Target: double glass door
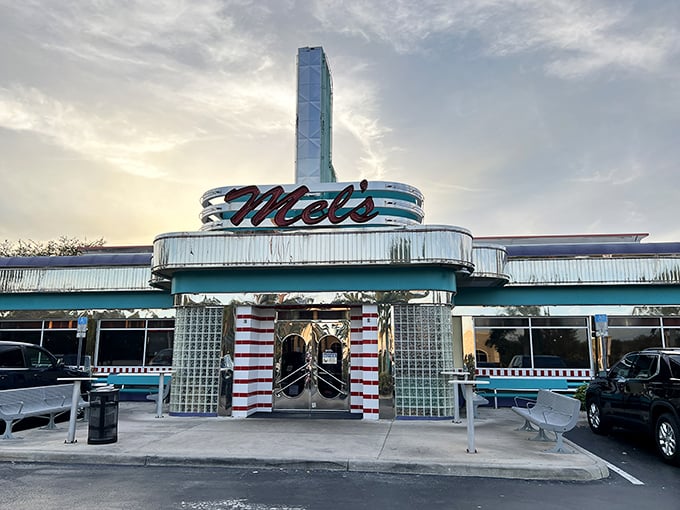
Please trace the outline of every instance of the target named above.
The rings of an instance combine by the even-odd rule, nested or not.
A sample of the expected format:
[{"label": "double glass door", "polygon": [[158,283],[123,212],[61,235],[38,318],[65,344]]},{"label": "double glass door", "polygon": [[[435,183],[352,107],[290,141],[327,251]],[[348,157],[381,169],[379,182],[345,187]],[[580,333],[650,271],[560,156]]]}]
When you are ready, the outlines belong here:
[{"label": "double glass door", "polygon": [[276,324],[275,332],[273,406],[276,411],[349,411],[349,363],[350,359],[349,342],[350,325],[348,321],[284,321]]}]

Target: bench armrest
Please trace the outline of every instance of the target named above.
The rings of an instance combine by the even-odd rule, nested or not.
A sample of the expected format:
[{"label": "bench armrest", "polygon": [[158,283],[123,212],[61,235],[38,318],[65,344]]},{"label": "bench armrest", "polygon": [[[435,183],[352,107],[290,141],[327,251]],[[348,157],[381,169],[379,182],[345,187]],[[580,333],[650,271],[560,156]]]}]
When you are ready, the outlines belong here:
[{"label": "bench armrest", "polygon": [[6,407],[11,407],[18,406],[18,410],[13,414],[20,414],[22,411],[24,406],[24,402],[22,401],[17,401],[19,402],[15,402],[7,404],[0,404],[0,409],[2,409]]},{"label": "bench armrest", "polygon": [[530,408],[536,405],[536,400],[525,397],[514,397],[515,406],[518,407],[523,407],[519,405],[520,400],[525,402],[525,403],[524,407],[529,408]]},{"label": "bench armrest", "polygon": [[550,423],[548,416],[557,414],[558,415],[563,416],[567,418],[571,418],[572,416],[571,414],[556,410],[552,409],[547,409],[542,412],[544,419],[545,423]]}]

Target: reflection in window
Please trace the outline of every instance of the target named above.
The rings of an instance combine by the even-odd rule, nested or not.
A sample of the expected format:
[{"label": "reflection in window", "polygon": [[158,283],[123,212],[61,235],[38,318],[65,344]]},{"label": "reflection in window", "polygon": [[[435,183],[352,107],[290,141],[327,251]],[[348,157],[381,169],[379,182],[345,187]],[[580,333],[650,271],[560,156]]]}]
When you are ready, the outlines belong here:
[{"label": "reflection in window", "polygon": [[27,347],[25,350],[26,360],[27,364],[27,368],[43,368],[50,367],[54,365],[56,361],[52,358],[44,351],[38,348],[32,347]]},{"label": "reflection in window", "polygon": [[75,329],[71,331],[65,330],[45,330],[43,341],[43,347],[44,347],[58,358],[62,358],[69,355],[77,355],[78,344],[78,340],[76,336],[76,331]]},{"label": "reflection in window", "polygon": [[638,351],[651,347],[658,347],[662,345],[661,330],[659,327],[650,328],[638,327],[609,327],[609,344],[608,349],[610,361],[616,361],[629,352]]},{"label": "reflection in window", "polygon": [[629,378],[631,374],[635,359],[638,356],[635,354],[631,354],[626,356],[612,367],[609,373],[609,378]]},{"label": "reflection in window", "polygon": [[144,330],[100,330],[98,365],[125,366],[137,366],[142,365],[144,346]]},{"label": "reflection in window", "polygon": [[24,366],[23,355],[20,347],[16,346],[0,346],[0,367],[5,368],[23,368]]},{"label": "reflection in window", "polygon": [[8,330],[0,330],[0,341],[9,341],[31,343],[36,344],[40,344],[41,332],[40,330],[34,331],[22,331],[18,330],[14,331]]},{"label": "reflection in window", "polygon": [[530,351],[529,330],[524,328],[508,329],[499,329],[475,328],[476,344],[476,349],[482,351],[486,354],[487,362],[481,362],[478,359],[478,366],[483,367],[507,367],[512,359],[516,356],[521,355],[529,355]]},{"label": "reflection in window", "polygon": [[665,329],[664,331],[665,343],[665,347],[680,347],[680,329]]},{"label": "reflection in window", "polygon": [[[170,362],[166,364],[171,366],[171,351],[173,346],[174,330],[151,330],[147,332],[146,351],[146,360],[145,364],[149,365],[152,359],[162,356],[170,352]],[[159,359],[157,358],[155,363],[159,363]]]},{"label": "reflection in window", "polygon": [[578,329],[565,328],[565,329],[531,329],[535,368],[588,368],[590,364],[588,346],[588,330],[584,328]]},{"label": "reflection in window", "polygon": [[640,354],[637,358],[633,372],[631,373],[631,377],[644,379],[656,374],[658,365],[658,357],[651,355]]}]

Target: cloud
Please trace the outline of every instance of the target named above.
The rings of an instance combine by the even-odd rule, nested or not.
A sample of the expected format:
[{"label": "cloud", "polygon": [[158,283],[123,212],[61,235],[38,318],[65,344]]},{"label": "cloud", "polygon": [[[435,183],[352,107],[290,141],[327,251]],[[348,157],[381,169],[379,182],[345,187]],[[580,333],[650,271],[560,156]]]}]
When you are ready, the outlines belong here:
[{"label": "cloud", "polygon": [[614,186],[624,186],[635,182],[644,176],[644,171],[642,162],[633,157],[626,158],[624,157],[617,161],[616,167],[595,169],[591,163],[586,161],[575,172],[575,176],[566,180],[568,182]]},{"label": "cloud", "polygon": [[627,2],[560,0],[473,0],[450,2],[431,0],[414,3],[409,0],[381,0],[363,4],[341,3],[326,0],[319,3],[316,13],[326,29],[360,36],[368,40],[377,40],[392,46],[397,52],[406,54],[426,52],[428,40],[438,36],[460,41],[477,36],[482,41],[482,52],[497,57],[540,52],[548,59],[545,68],[545,73],[564,79],[575,79],[609,68],[649,72],[661,70],[666,62],[679,51],[680,33],[676,27],[677,20],[667,19],[662,10],[657,13],[652,12],[652,24],[648,18],[643,26],[636,25],[637,13]]},{"label": "cloud", "polygon": [[335,82],[334,124],[336,130],[343,130],[350,134],[359,146],[361,151],[357,172],[360,176],[375,179],[383,179],[388,172],[387,163],[390,151],[384,147],[384,136],[392,130],[381,123],[378,116],[379,106],[379,92],[374,84],[361,77],[361,69],[346,69],[343,74],[345,81]]},{"label": "cloud", "polygon": [[10,89],[0,87],[0,126],[9,130],[33,132],[48,142],[59,146],[94,161],[103,161],[113,165],[128,173],[149,178],[164,177],[164,172],[144,160],[146,155],[167,151],[188,141],[180,135],[153,131],[144,131],[124,117],[100,117],[91,111],[83,112],[73,105],[65,103],[50,97],[38,90],[17,87]]}]

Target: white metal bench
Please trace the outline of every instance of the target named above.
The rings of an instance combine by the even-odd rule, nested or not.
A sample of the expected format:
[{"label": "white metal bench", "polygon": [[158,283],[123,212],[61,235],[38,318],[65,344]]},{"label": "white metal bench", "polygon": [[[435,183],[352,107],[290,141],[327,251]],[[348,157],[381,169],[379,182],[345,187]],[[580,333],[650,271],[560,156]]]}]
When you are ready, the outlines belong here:
[{"label": "white metal bench", "polygon": [[579,418],[581,402],[577,399],[547,390],[539,390],[536,401],[531,402],[525,407],[513,406],[512,410],[526,421],[521,430],[534,430],[532,424],[539,427],[538,435],[533,440],[551,441],[545,433],[546,430],[554,432],[556,436],[556,447],[546,451],[554,453],[574,453],[564,447],[562,434],[574,428]]},{"label": "white metal bench", "polygon": [[[5,422],[5,432],[1,439],[17,439],[12,433],[14,425],[27,417],[49,416],[49,422],[45,429],[56,429],[55,420],[56,416],[70,410],[73,391],[73,383],[48,386],[44,386],[4,390],[0,390],[0,419]],[[87,403],[81,399],[78,407],[86,407]]]}]

